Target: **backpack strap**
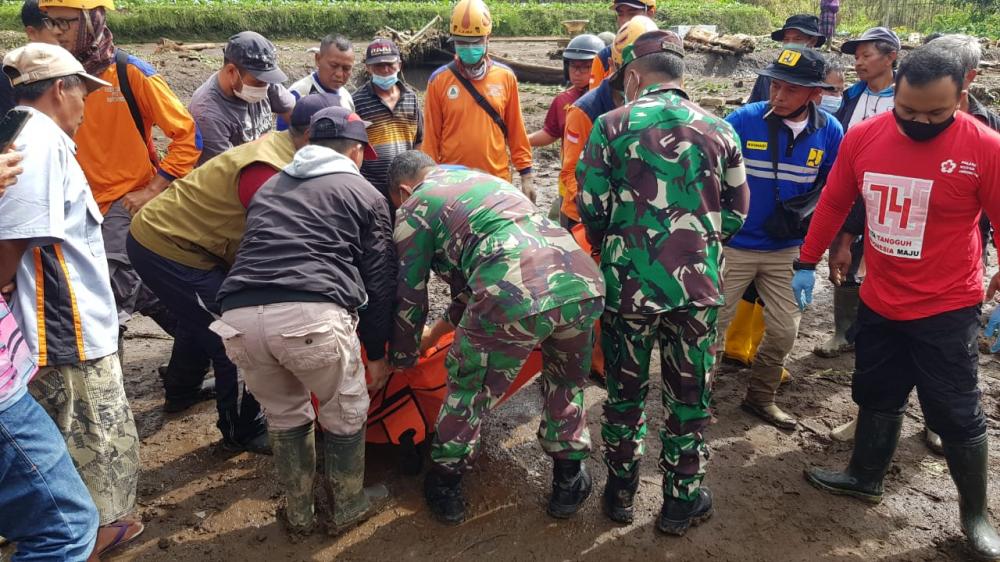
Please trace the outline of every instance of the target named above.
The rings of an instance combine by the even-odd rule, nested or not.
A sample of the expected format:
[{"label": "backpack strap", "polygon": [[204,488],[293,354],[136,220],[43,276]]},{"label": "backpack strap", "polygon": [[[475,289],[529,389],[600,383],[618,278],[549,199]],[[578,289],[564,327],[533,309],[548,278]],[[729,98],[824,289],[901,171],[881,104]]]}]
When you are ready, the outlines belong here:
[{"label": "backpack strap", "polygon": [[129,54],[121,49],[116,49],[115,60],[116,70],[119,84],[119,88],[124,97],[139,135],[145,142],[146,136],[144,122],[128,77],[127,68]]},{"label": "backpack strap", "polygon": [[508,129],[506,124],[501,116],[496,110],[483,96],[466,77],[462,75],[455,62],[455,60],[448,64],[448,68],[473,98],[476,102],[488,115],[500,129],[503,134],[505,139],[508,137]]}]

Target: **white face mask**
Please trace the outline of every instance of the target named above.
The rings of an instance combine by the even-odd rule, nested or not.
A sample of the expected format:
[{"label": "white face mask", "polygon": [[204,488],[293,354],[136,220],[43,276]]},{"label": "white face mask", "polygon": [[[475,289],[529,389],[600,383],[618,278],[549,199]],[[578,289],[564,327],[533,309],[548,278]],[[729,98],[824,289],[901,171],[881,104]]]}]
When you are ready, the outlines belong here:
[{"label": "white face mask", "polygon": [[269,85],[259,86],[250,86],[243,82],[242,90],[233,92],[235,96],[249,104],[255,104],[267,99]]},{"label": "white face mask", "polygon": [[836,112],[840,107],[843,99],[839,96],[833,95],[822,95],[820,106],[820,108],[830,113]]}]

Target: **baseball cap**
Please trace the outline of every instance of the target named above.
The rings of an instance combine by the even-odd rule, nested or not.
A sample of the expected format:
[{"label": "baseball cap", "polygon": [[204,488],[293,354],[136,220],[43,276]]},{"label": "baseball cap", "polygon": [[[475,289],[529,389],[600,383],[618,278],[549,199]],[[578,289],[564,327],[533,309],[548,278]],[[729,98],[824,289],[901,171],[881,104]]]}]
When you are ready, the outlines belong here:
[{"label": "baseball cap", "polygon": [[263,36],[253,31],[244,31],[230,37],[224,50],[224,56],[227,61],[232,63],[247,71],[257,79],[269,84],[277,84],[288,80],[285,74],[277,65],[276,47]]},{"label": "baseball cap", "polygon": [[310,127],[312,117],[318,112],[329,107],[336,107],[341,106],[341,100],[339,95],[327,93],[314,93],[305,96],[298,100],[292,112],[290,120],[290,125],[299,129]]},{"label": "baseball cap", "polygon": [[789,17],[782,28],[772,32],[771,37],[775,42],[782,42],[785,30],[793,29],[797,30],[809,36],[818,38],[816,47],[822,46],[826,40],[825,36],[819,31],[819,20],[817,16],[805,14],[797,14]]},{"label": "baseball cap", "polygon": [[366,128],[372,124],[364,121],[355,113],[343,107],[338,106],[322,109],[313,115],[310,124],[310,140],[337,139],[346,139],[358,141],[365,146],[365,160],[376,160],[378,156],[374,148],[370,145]]},{"label": "baseball cap", "polygon": [[611,86],[620,91],[624,86],[624,71],[628,64],[641,57],[660,52],[667,52],[683,58],[685,53],[681,37],[672,31],[662,30],[647,31],[635,39],[634,44],[626,46],[622,52],[622,65],[611,79]]},{"label": "baseball cap", "polygon": [[897,35],[890,29],[883,27],[875,27],[867,30],[863,33],[861,37],[845,42],[841,48],[841,53],[854,55],[857,48],[861,43],[867,42],[882,41],[892,44],[897,51],[901,49],[901,43]]},{"label": "baseball cap", "polygon": [[614,9],[618,6],[622,5],[638,9],[648,9],[656,7],[656,0],[614,0],[611,8]]},{"label": "baseball cap", "polygon": [[7,53],[3,60],[3,70],[14,86],[33,83],[44,80],[75,75],[83,79],[89,92],[111,84],[87,73],[82,65],[70,52],[59,46],[42,43],[31,43]]},{"label": "baseball cap", "polygon": [[385,38],[376,38],[367,47],[364,64],[369,65],[383,63],[394,63],[400,61],[400,52],[396,45],[390,40]]},{"label": "baseball cap", "polygon": [[806,87],[816,87],[831,90],[835,87],[825,82],[826,61],[821,54],[811,48],[787,48],[780,53],[776,60],[763,69],[757,71],[758,74],[788,83]]}]

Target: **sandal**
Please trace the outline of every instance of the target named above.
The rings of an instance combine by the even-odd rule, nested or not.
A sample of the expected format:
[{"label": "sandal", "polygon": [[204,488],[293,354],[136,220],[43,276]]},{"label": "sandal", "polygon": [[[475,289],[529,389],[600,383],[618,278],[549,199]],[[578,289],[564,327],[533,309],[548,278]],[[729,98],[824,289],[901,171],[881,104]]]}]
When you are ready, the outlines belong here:
[{"label": "sandal", "polygon": [[110,551],[128,544],[144,532],[144,525],[138,521],[119,520],[113,523],[99,527],[98,532],[99,537],[102,530],[117,529],[116,533],[112,541],[98,551],[95,542],[95,552],[98,557],[103,556]]}]

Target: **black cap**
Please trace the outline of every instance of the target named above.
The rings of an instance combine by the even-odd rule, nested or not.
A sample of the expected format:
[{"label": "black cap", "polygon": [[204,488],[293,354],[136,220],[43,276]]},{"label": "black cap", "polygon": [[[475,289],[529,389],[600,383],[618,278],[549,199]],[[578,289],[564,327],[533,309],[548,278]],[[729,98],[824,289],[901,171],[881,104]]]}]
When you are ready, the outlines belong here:
[{"label": "black cap", "polygon": [[315,93],[304,96],[297,101],[291,115],[290,124],[298,129],[307,128],[310,126],[313,115],[320,111],[329,107],[340,107],[342,102],[339,95],[327,93]]},{"label": "black cap", "polygon": [[355,113],[345,108],[337,106],[323,109],[319,111],[312,116],[310,127],[310,140],[347,139],[362,143],[365,147],[365,160],[377,160],[377,154],[369,142],[366,128],[372,124],[363,120]]},{"label": "black cap", "polygon": [[781,29],[773,31],[770,37],[777,42],[782,42],[785,31],[791,29],[797,30],[807,35],[818,38],[818,40],[815,46],[818,47],[822,46],[826,40],[825,36],[819,31],[819,20],[817,16],[805,14],[797,14],[789,17]]},{"label": "black cap", "polygon": [[842,53],[853,55],[860,44],[865,42],[884,41],[894,46],[896,51],[901,50],[901,43],[897,35],[889,29],[884,27],[877,27],[866,30],[861,37],[845,42],[841,48]]},{"label": "black cap", "polygon": [[823,56],[815,50],[808,48],[787,48],[780,53],[776,61],[770,64],[764,69],[756,71],[758,74],[788,83],[806,87],[817,87],[829,90],[835,89],[831,85],[825,82],[826,68],[826,62]]},{"label": "black cap", "polygon": [[224,50],[224,56],[227,61],[234,64],[247,71],[257,79],[269,84],[278,84],[286,81],[287,77],[276,64],[276,49],[274,45],[260,34],[252,31],[243,31],[231,37]]},{"label": "black cap", "polygon": [[393,63],[400,62],[400,52],[395,43],[388,39],[384,38],[377,38],[369,44],[366,50],[366,54],[364,64],[369,65],[384,63]]}]

